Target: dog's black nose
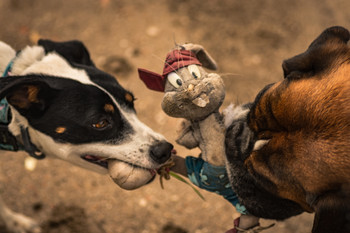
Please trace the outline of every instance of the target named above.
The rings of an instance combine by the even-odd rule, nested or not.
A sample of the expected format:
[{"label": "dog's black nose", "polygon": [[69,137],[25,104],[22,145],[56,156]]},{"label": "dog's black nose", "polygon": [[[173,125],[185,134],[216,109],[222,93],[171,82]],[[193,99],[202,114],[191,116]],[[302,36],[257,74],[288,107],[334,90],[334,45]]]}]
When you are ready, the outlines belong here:
[{"label": "dog's black nose", "polygon": [[158,163],[160,163],[160,164],[165,162],[170,158],[172,149],[173,149],[173,145],[169,143],[166,141],[160,141],[150,147],[150,155],[153,160]]}]

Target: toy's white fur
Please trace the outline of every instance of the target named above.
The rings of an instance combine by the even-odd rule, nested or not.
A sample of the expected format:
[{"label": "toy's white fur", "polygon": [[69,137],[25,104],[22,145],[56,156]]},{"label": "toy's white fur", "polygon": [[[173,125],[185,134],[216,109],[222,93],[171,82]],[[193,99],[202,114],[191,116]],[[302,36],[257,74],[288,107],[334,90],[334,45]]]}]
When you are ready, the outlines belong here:
[{"label": "toy's white fur", "polygon": [[247,108],[242,108],[244,107],[240,105],[238,106],[234,106],[234,104],[230,104],[228,107],[223,110],[224,122],[225,127],[228,128],[232,123],[232,122],[236,120],[245,118],[249,112],[249,109]]}]

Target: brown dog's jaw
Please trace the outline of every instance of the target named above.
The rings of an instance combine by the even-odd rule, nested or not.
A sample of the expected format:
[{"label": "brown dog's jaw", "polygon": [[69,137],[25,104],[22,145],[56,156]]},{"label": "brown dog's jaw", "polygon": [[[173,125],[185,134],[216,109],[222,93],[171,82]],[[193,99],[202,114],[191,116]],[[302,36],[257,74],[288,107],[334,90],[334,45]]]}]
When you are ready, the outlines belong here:
[{"label": "brown dog's jaw", "polygon": [[[283,219],[305,212],[316,212],[312,232],[317,233],[335,232],[340,233],[350,233],[349,215],[350,211],[350,73],[350,49],[346,42],[350,39],[350,34],[345,28],[335,27],[326,30],[312,43],[306,52],[285,61],[283,65],[285,77],[282,81],[265,87],[257,96],[254,102],[250,105],[250,111],[247,117],[247,121],[234,121],[229,127],[226,134],[226,151],[232,186],[250,214],[264,218]],[[254,141],[247,151],[240,149],[248,142]]]},{"label": "brown dog's jaw", "polygon": [[[350,110],[348,106],[350,99],[350,85],[349,81],[350,64],[344,64],[327,75],[321,75],[300,80],[286,80],[275,85],[263,95],[259,101],[259,106],[253,109],[254,113],[250,119],[250,126],[260,138],[272,138],[263,150],[257,150],[256,155],[249,158],[252,167],[263,169],[258,172],[262,173],[279,188],[277,192],[279,196],[299,203],[306,211],[310,212],[314,208],[307,202],[305,194],[300,196],[300,193],[310,192],[315,194],[334,189],[334,183],[343,180],[350,180],[349,170],[350,158],[346,156],[350,150],[348,142],[350,138],[350,126],[349,122]],[[288,180],[281,179],[288,176]],[[335,162],[341,159],[342,163]],[[269,166],[265,162],[269,160]],[[284,164],[285,168],[280,166]]]},{"label": "brown dog's jaw", "polygon": [[[350,193],[343,187],[349,187],[350,181],[350,107],[350,47],[346,44],[350,37],[349,31],[339,27],[333,27],[325,31],[312,43],[307,51],[303,53],[285,61],[283,65],[285,79],[265,89],[257,98],[248,117],[249,126],[259,140],[270,139],[268,143],[251,153],[245,163],[251,174],[270,192],[279,197],[298,203],[305,211],[316,212],[313,232],[349,232],[343,224],[347,221],[344,216],[350,212]],[[340,224],[325,224],[322,222],[330,222],[329,219]]]}]

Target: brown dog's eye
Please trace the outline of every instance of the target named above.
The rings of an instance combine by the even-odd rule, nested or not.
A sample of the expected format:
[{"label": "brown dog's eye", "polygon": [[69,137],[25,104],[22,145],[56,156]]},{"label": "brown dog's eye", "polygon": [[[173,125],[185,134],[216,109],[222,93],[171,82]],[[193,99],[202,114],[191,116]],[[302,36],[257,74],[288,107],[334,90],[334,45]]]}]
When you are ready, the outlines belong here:
[{"label": "brown dog's eye", "polygon": [[97,129],[102,129],[108,126],[109,125],[109,121],[105,119],[103,120],[102,120],[94,124],[92,124],[92,128],[93,127]]}]

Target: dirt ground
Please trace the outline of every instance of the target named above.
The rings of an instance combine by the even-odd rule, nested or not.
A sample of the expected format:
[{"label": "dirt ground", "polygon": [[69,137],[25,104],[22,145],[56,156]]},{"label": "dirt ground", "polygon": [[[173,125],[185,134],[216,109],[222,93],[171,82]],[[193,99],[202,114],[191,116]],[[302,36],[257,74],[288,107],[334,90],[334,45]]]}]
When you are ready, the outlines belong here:
[{"label": "dirt ground", "polygon": [[[147,0],[69,0],[0,0],[0,7],[0,39],[18,49],[26,45],[35,43],[39,37],[52,39],[60,41],[78,39],[85,43],[98,67],[115,75],[122,85],[133,92],[137,98],[136,105],[139,118],[151,127],[163,134],[175,145],[175,131],[178,120],[166,116],[162,111],[160,105],[162,94],[148,90],[138,78],[136,70],[141,67],[158,72],[162,71],[163,63],[166,53],[177,43],[192,42],[202,44],[218,62],[219,72],[225,80],[227,94],[224,107],[231,103],[240,103],[251,101],[261,88],[282,78],[282,61],[305,50],[311,41],[327,27],[334,25],[350,26],[350,1],[346,0],[263,0],[240,1],[236,0]],[[217,195],[201,191],[207,201],[202,201],[188,186],[174,179],[166,182],[163,191],[158,180],[136,191],[125,191],[116,186],[108,176],[102,176],[71,165],[63,161],[48,159],[39,162],[33,172],[24,168],[25,154],[8,152],[1,155],[0,178],[3,197],[11,208],[24,213],[39,221],[46,233],[220,233],[232,227],[232,219],[237,215],[231,205]],[[305,233],[311,230],[313,215],[303,214],[283,222],[277,222],[275,227],[265,233]],[[188,151],[176,145],[179,155],[198,155],[198,150]],[[5,228],[0,226],[0,232],[6,232]],[[263,220],[262,225],[272,222]]]}]

